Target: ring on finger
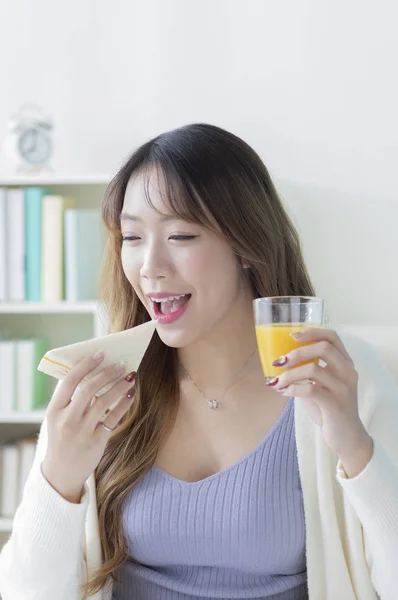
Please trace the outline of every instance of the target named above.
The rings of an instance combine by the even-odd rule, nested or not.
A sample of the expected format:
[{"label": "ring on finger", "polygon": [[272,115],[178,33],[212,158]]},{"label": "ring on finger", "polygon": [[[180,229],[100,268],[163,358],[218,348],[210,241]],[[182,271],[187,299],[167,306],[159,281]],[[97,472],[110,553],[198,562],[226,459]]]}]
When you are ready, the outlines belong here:
[{"label": "ring on finger", "polygon": [[106,425],[102,422],[98,423],[108,432],[113,432],[114,430],[114,428],[111,428]]},{"label": "ring on finger", "polygon": [[295,382],[296,385],[304,385],[309,384],[314,385],[317,383],[312,379],[306,379],[304,380],[303,380]]}]

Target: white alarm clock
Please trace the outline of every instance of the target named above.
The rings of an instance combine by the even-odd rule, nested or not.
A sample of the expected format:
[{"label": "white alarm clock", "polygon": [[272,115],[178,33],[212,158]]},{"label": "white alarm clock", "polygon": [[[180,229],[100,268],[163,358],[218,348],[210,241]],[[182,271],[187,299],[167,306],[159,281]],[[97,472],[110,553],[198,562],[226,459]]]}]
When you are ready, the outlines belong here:
[{"label": "white alarm clock", "polygon": [[47,171],[51,170],[49,162],[53,151],[52,133],[53,125],[50,119],[41,108],[35,105],[24,105],[19,110],[10,120],[8,128],[8,133],[4,143],[2,152],[6,170],[19,173],[23,172],[27,173]]}]

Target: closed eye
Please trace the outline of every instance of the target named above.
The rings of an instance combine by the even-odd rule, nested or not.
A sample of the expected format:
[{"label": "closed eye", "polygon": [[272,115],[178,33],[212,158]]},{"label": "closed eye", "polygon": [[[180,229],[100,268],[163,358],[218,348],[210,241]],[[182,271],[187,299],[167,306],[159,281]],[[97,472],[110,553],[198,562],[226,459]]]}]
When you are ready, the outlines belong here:
[{"label": "closed eye", "polygon": [[[170,240],[179,241],[185,241],[197,238],[198,237],[200,237],[196,235],[174,235],[169,237]],[[122,241],[136,241],[140,239],[142,239],[138,236],[122,236]]]},{"label": "closed eye", "polygon": [[137,236],[122,236],[122,241],[135,241],[139,239],[141,239]]}]

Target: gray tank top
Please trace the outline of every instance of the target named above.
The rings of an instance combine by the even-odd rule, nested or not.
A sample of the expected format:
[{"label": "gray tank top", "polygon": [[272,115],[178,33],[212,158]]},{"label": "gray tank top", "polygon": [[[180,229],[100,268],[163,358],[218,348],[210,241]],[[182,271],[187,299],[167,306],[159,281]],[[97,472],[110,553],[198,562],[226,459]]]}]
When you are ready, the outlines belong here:
[{"label": "gray tank top", "polygon": [[133,489],[126,499],[123,508],[123,525],[130,553],[140,564],[125,562],[119,572],[119,582],[114,585],[113,600],[189,600],[210,599],[308,600],[305,553],[305,526],[302,495],[296,451],[294,419],[294,399],[290,398],[278,421],[256,448],[232,466],[201,481],[190,483],[172,477],[155,465]]}]

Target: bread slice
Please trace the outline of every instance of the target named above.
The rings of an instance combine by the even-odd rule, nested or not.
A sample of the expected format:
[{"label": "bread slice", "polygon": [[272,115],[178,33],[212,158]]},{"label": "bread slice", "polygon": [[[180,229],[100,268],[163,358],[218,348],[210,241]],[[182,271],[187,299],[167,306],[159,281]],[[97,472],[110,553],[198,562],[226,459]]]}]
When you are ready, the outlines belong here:
[{"label": "bread slice", "polygon": [[156,327],[156,321],[151,321],[130,329],[65,346],[48,351],[41,360],[38,366],[38,370],[62,381],[73,366],[86,357],[102,350],[105,354],[104,360],[89,374],[90,378],[98,372],[108,366],[123,361],[126,366],[126,374],[137,370],[146,351]]}]

